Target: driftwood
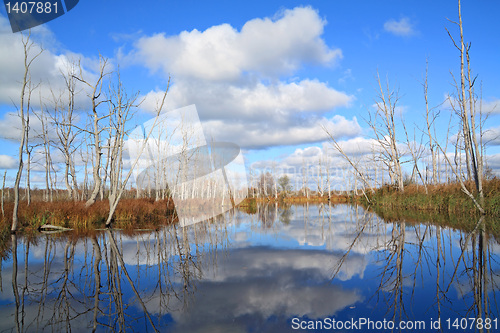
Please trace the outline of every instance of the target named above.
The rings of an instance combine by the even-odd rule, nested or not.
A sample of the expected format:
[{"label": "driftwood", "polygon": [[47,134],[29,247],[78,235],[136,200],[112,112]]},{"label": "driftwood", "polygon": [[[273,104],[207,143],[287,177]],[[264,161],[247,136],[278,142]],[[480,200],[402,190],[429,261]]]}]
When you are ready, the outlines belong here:
[{"label": "driftwood", "polygon": [[74,229],[62,227],[61,226],[57,226],[49,224],[44,224],[37,229],[40,231],[47,231],[51,232],[56,231],[69,231]]}]

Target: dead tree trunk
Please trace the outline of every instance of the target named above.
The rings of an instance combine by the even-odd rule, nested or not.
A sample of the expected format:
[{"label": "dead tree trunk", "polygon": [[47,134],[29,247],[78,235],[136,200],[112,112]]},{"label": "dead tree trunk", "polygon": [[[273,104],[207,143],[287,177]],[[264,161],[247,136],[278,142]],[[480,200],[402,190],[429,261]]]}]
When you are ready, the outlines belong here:
[{"label": "dead tree trunk", "polygon": [[99,105],[107,101],[101,99],[102,87],[104,78],[111,73],[105,72],[108,60],[100,56],[100,67],[98,77],[95,84],[91,84],[83,78],[82,70],[80,66],[80,73],[79,77],[73,76],[79,81],[85,84],[90,88],[92,92],[90,96],[92,107],[90,116],[92,120],[92,129],[88,131],[90,134],[93,141],[93,153],[94,157],[93,174],[94,187],[89,198],[84,206],[89,207],[94,204],[101,188],[102,183],[101,174],[102,148],[101,137],[101,133],[104,129],[99,122],[110,115],[101,116],[98,110]]},{"label": "dead tree trunk", "polygon": [[383,154],[386,162],[389,168],[389,172],[392,180],[396,183],[399,191],[403,192],[404,190],[403,176],[400,159],[400,154],[397,145],[395,118],[396,109],[399,98],[397,91],[390,90],[388,81],[384,92],[380,78],[377,73],[377,77],[379,89],[379,99],[376,103],[377,110],[373,116],[371,112],[370,114],[369,124],[373,131],[377,141],[383,149]]},{"label": "dead tree trunk", "polygon": [[[476,114],[475,103],[476,97],[474,91],[474,86],[476,78],[472,76],[469,52],[471,47],[470,43],[465,44],[464,37],[461,10],[461,0],[458,1],[458,12],[459,22],[449,21],[459,26],[460,36],[460,41],[458,45],[448,30],[447,31],[454,45],[460,53],[460,85],[456,84],[458,95],[458,109],[452,101],[452,106],[455,111],[460,117],[464,142],[464,147],[466,159],[467,180],[474,180],[475,186],[479,199],[478,205],[482,207],[481,212],[484,212],[483,174],[483,160],[482,151],[480,148],[476,132],[477,127],[476,122]],[[478,122],[481,123],[481,118]],[[479,126],[480,131],[482,126]],[[463,175],[459,174],[460,178]]]},{"label": "dead tree trunk", "polygon": [[155,118],[152,126],[144,139],[138,155],[135,160],[131,164],[130,169],[126,175],[122,178],[122,169],[123,165],[122,158],[124,143],[126,122],[129,118],[130,109],[135,106],[134,104],[137,98],[138,94],[133,95],[130,99],[127,97],[122,87],[119,75],[118,77],[118,86],[113,93],[114,99],[116,102],[113,107],[113,125],[115,133],[113,144],[110,149],[112,159],[112,163],[110,169],[110,183],[109,204],[110,208],[106,224],[107,228],[111,225],[115,211],[130,177],[140,158],[142,153],[147,145],[152,132],[156,129],[156,125],[160,114],[163,108],[169,88],[170,79],[160,104],[158,105]]},{"label": "dead tree trunk", "polygon": [[437,173],[438,170],[437,165],[437,159],[432,131],[431,131],[434,127],[434,122],[437,116],[437,115],[433,113],[431,115],[431,110],[429,109],[428,94],[428,63],[426,69],[425,80],[423,84],[424,91],[424,95],[426,107],[426,125],[427,133],[429,140],[429,149],[431,154],[432,164],[432,184],[438,184]]},{"label": "dead tree trunk", "polygon": [[[18,167],[14,187],[14,202],[13,215],[11,229],[13,233],[17,231],[18,223],[19,192],[19,188],[24,164],[23,161],[23,152],[27,135],[27,126],[25,116],[29,109],[29,105],[32,88],[31,85],[31,79],[29,74],[32,63],[44,50],[40,48],[39,52],[32,57],[29,56],[34,43],[30,41],[30,32],[27,37],[22,40],[24,55],[24,72],[20,97],[20,105],[18,110],[21,121],[21,128],[20,143],[18,153]],[[26,90],[26,89],[28,89],[28,94]]]}]

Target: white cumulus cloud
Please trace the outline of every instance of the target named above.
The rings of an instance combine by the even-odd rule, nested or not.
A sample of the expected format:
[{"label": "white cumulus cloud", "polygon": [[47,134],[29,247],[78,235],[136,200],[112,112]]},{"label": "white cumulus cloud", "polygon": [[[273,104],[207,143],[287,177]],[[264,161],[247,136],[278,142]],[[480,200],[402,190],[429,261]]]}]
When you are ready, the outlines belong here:
[{"label": "white cumulus cloud", "polygon": [[[31,107],[39,107],[40,103],[52,105],[54,97],[61,98],[63,103],[67,95],[65,82],[62,73],[67,75],[70,64],[80,61],[84,78],[91,82],[96,79],[92,71],[96,69],[96,61],[75,53],[67,52],[60,54],[53,52],[53,45],[58,43],[53,40],[52,34],[45,26],[34,28],[28,42],[26,35],[12,33],[6,18],[0,15],[0,44],[2,48],[0,55],[0,103],[12,106],[15,110],[20,104],[20,92],[25,69],[24,64],[24,54],[23,39],[28,46],[28,60],[35,58],[30,67],[30,76],[33,89],[30,102]],[[89,100],[86,94],[86,86],[79,83],[75,98],[76,108],[83,108],[89,105]]]},{"label": "white cumulus cloud", "polygon": [[356,119],[350,120],[340,115],[336,115],[331,118],[309,118],[293,120],[289,120],[282,126],[272,123],[267,124],[264,122],[231,122],[218,120],[208,121],[203,124],[205,131],[212,134],[217,141],[227,141],[234,142],[245,148],[265,148],[269,146],[295,145],[297,144],[321,142],[327,139],[327,135],[324,129],[325,127],[334,132],[336,137],[353,137],[361,133],[361,128]]},{"label": "white cumulus cloud", "polygon": [[416,32],[413,24],[408,17],[402,17],[399,21],[394,19],[387,20],[384,24],[384,30],[395,35],[400,36],[410,36],[415,34]]},{"label": "white cumulus cloud", "polygon": [[[342,57],[342,50],[329,47],[322,38],[323,31],[326,21],[320,17],[317,11],[309,7],[299,7],[282,11],[272,18],[256,18],[249,21],[239,30],[227,24],[213,26],[203,31],[193,30],[170,36],[161,33],[141,38],[135,43],[135,49],[128,57],[154,71],[159,71],[163,75],[172,75],[173,79],[166,102],[166,109],[171,110],[195,103],[205,129],[217,139],[235,142],[244,147],[262,148],[279,145],[287,145],[321,141],[326,138],[322,126],[335,127],[340,136],[352,137],[361,132],[356,120],[348,120],[342,117],[324,117],[336,108],[350,106],[355,97],[314,78],[292,77],[300,68],[312,64],[329,67]],[[145,95],[141,108],[150,112],[154,111],[163,92],[151,91]]]},{"label": "white cumulus cloud", "polygon": [[4,155],[0,155],[0,169],[7,169],[14,168],[16,165],[16,161],[12,156]]},{"label": "white cumulus cloud", "polygon": [[500,114],[500,99],[495,99],[487,101],[483,100],[482,103],[482,111],[485,113]]},{"label": "white cumulus cloud", "polygon": [[326,21],[320,18],[317,12],[309,7],[298,7],[293,9],[284,11],[274,19],[266,18],[257,18],[249,21],[238,31],[228,24],[224,24],[213,26],[203,31],[196,30],[184,31],[177,35],[171,36],[161,33],[139,39],[136,43],[136,50],[131,56],[153,70],[161,70],[166,74],[171,74],[176,77],[187,77],[208,80],[237,80],[243,73],[254,72],[267,77],[274,77],[284,74],[289,74],[298,69],[305,63],[313,63],[325,65],[331,64],[342,57],[341,50],[328,47],[321,37]]},{"label": "white cumulus cloud", "polygon": [[[224,83],[216,83],[204,81],[181,81],[170,89],[167,99],[167,109],[174,109],[182,107],[188,104],[197,104],[202,119],[238,119],[243,120],[260,119],[264,116],[267,122],[271,119],[278,121],[294,114],[304,112],[309,113],[329,111],[337,107],[348,106],[354,97],[329,87],[326,83],[315,80],[304,79],[303,81],[290,83],[282,82],[267,85],[262,82],[251,83],[243,85],[235,85]],[[141,107],[151,112],[155,110],[164,92],[152,91],[147,94]]]},{"label": "white cumulus cloud", "polygon": [[496,146],[496,145],[500,145],[500,127],[496,127],[492,128],[489,128],[484,131],[483,138],[483,142],[489,145]]}]

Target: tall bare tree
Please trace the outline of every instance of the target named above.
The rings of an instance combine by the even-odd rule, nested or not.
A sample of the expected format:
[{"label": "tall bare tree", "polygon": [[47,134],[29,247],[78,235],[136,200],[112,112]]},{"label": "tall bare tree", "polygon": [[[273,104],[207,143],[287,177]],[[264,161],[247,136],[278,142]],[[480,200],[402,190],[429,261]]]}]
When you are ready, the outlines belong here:
[{"label": "tall bare tree", "polygon": [[301,167],[302,175],[302,191],[305,193],[303,193],[309,200],[309,178],[308,180],[309,172],[309,167],[306,163],[304,155],[302,158],[302,169]]},{"label": "tall bare tree", "polygon": [[[464,39],[462,16],[461,1],[458,0],[458,22],[448,20],[459,27],[460,39],[458,43],[447,28],[448,34],[454,45],[460,54],[460,84],[455,84],[457,91],[456,103],[451,97],[450,100],[452,107],[459,116],[461,125],[461,130],[464,143],[464,148],[466,160],[466,166],[467,174],[465,180],[473,180],[479,197],[479,206],[484,207],[483,178],[483,159],[482,152],[477,135],[477,130],[481,128],[481,119],[479,119],[479,124],[475,124],[478,117],[476,110],[476,96],[474,90],[474,86],[476,79],[472,74],[470,56],[471,43],[466,43]],[[462,173],[457,175],[462,179]],[[484,209],[480,209],[483,213]]]},{"label": "tall bare tree", "polygon": [[408,150],[411,154],[413,165],[412,177],[410,178],[413,180],[414,173],[417,173],[424,187],[426,194],[428,193],[427,184],[426,180],[423,176],[420,170],[418,163],[423,155],[426,147],[422,144],[422,140],[423,134],[419,143],[416,142],[415,133],[411,142],[410,140],[406,126],[403,121],[402,123],[406,137],[406,143]]},{"label": "tall bare tree", "polygon": [[428,135],[429,141],[428,146],[431,154],[432,164],[432,183],[437,185],[438,181],[437,174],[438,174],[437,159],[437,152],[436,147],[434,141],[435,133],[433,133],[435,129],[434,124],[438,114],[434,112],[434,108],[429,108],[428,95],[428,62],[426,62],[426,68],[425,79],[423,85],[424,92],[424,96],[426,108],[425,116],[426,120],[426,134]]},{"label": "tall bare tree", "polygon": [[130,109],[137,106],[136,103],[138,93],[128,97],[121,83],[119,73],[118,75],[118,85],[112,91],[112,97],[109,102],[112,107],[110,110],[110,122],[113,128],[113,135],[112,144],[109,149],[111,157],[110,160],[110,182],[109,205],[110,208],[106,222],[106,226],[110,227],[115,212],[129,179],[138,163],[152,133],[156,128],[157,122],[165,104],[165,100],[169,90],[170,80],[168,81],[167,86],[162,98],[155,111],[156,115],[149,131],[145,137],[136,157],[134,161],[131,161],[131,165],[129,170],[125,176],[122,176],[123,168],[123,161],[124,139],[126,135],[126,123],[131,117]]},{"label": "tall bare tree", "polygon": [[106,129],[99,123],[105,118],[109,117],[109,114],[101,114],[98,109],[100,105],[107,101],[101,97],[104,80],[111,72],[106,72],[108,60],[101,55],[99,55],[99,72],[95,83],[91,83],[83,77],[83,71],[80,65],[79,71],[79,75],[73,77],[85,84],[91,91],[89,96],[91,100],[91,109],[92,129],[87,131],[91,135],[93,147],[93,155],[94,159],[93,170],[93,176],[94,186],[90,196],[86,203],[86,207],[89,207],[94,204],[101,189],[102,183],[101,173],[102,153],[103,148],[102,145],[101,133]]},{"label": "tall bare tree", "polygon": [[317,192],[321,198],[322,196],[323,198],[325,188],[323,170],[323,156],[321,155],[318,159],[317,173],[316,178]]},{"label": "tall bare tree", "polygon": [[382,153],[388,166],[391,179],[396,184],[399,191],[404,191],[403,174],[400,161],[401,155],[398,149],[397,143],[395,118],[397,106],[399,100],[399,96],[397,91],[390,89],[388,80],[384,91],[380,77],[377,72],[377,78],[379,89],[378,101],[376,103],[377,111],[369,113],[369,125],[372,129],[376,139],[382,148]]},{"label": "tall bare tree", "polygon": [[123,191],[122,186],[123,161],[124,139],[126,135],[126,124],[132,117],[131,109],[136,107],[135,103],[138,97],[138,92],[129,97],[125,91],[121,81],[119,72],[117,72],[117,82],[115,87],[110,86],[110,98],[108,102],[109,106],[109,123],[108,154],[107,171],[109,178],[109,197],[110,213],[114,211],[119,200],[120,190]]},{"label": "tall bare tree", "polygon": [[326,148],[325,151],[325,159],[326,183],[326,188],[328,195],[328,201],[332,200],[331,199],[331,179],[330,175],[331,161],[328,154],[328,148]]},{"label": "tall bare tree", "polygon": [[41,47],[32,55],[34,46],[34,43],[31,39],[31,29],[27,36],[22,35],[22,41],[24,57],[24,73],[21,87],[20,100],[20,105],[18,108],[18,113],[21,120],[21,128],[20,143],[18,153],[18,167],[14,187],[14,202],[13,215],[11,229],[13,233],[17,231],[18,223],[19,192],[19,188],[24,164],[23,161],[23,152],[28,134],[27,131],[27,125],[26,116],[30,108],[30,98],[32,90],[30,71],[30,68],[34,61],[42,54],[43,50]]},{"label": "tall bare tree", "polygon": [[44,104],[42,103],[41,92],[40,93],[40,111],[35,113],[34,113],[40,122],[41,128],[41,133],[38,133],[38,139],[42,140],[43,144],[43,151],[42,151],[44,163],[43,164],[45,171],[45,184],[46,186],[44,196],[44,201],[53,201],[53,185],[51,173],[52,165],[51,152],[50,148],[51,144],[49,136],[48,121],[46,113]]},{"label": "tall bare tree", "polygon": [[56,126],[56,131],[59,141],[57,147],[61,152],[64,158],[65,169],[64,174],[64,179],[69,199],[78,200],[78,186],[75,167],[74,157],[77,147],[75,144],[78,134],[81,132],[75,128],[74,123],[75,118],[74,114],[75,106],[76,84],[77,80],[76,77],[79,64],[72,62],[67,65],[66,72],[60,72],[65,82],[67,97],[65,98],[57,97],[53,95],[55,106],[55,112],[51,117]]},{"label": "tall bare tree", "polygon": [[[26,131],[25,148],[27,165],[26,166],[26,180],[25,195],[28,205],[32,204],[31,203],[31,169],[32,153],[34,146],[29,144],[29,140],[30,124],[29,126],[30,118],[30,111],[28,106],[26,114]],[[30,92],[28,97],[30,100],[31,94],[31,85],[30,87]]]}]

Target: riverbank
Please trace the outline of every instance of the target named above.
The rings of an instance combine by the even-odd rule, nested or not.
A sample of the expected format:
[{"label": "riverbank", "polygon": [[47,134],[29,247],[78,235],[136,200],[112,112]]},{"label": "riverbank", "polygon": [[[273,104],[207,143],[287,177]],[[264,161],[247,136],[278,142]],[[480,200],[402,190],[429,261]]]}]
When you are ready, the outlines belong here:
[{"label": "riverbank", "polygon": [[257,203],[275,203],[275,202],[291,204],[314,203],[326,203],[330,201],[332,203],[346,203],[350,202],[350,197],[347,195],[332,195],[329,197],[326,195],[320,196],[316,195],[312,195],[308,197],[304,196],[283,196],[281,195],[277,197],[264,197],[248,198],[241,204],[245,204],[244,205],[250,201],[254,201]]},{"label": "riverbank", "polygon": [[[400,192],[393,188],[387,186],[377,189],[374,194],[367,194],[371,202],[369,202],[362,196],[357,196],[356,201],[365,205],[369,205],[375,207],[381,211],[387,210],[398,211],[415,211],[453,215],[479,216],[479,212],[471,199],[464,194],[459,183],[449,184],[427,185],[427,193],[422,185],[418,186],[413,184],[405,187],[404,192]],[[485,207],[486,215],[500,217],[500,179],[494,179],[484,182],[484,187]]]},{"label": "riverbank", "polygon": [[[239,209],[251,214],[257,212],[257,205],[268,203],[288,204],[323,203],[357,203],[375,210],[380,216],[390,220],[406,219],[405,220],[435,221],[440,218],[447,221],[465,220],[461,217],[478,217],[479,213],[471,200],[462,192],[459,184],[449,184],[445,185],[428,185],[426,194],[424,186],[408,185],[402,193],[388,186],[377,189],[375,194],[367,193],[370,203],[362,194],[352,195],[324,195],[296,196],[292,195],[273,197],[247,198],[239,205]],[[98,201],[90,208],[85,208],[85,201],[62,201],[46,202],[36,200],[29,205],[24,201],[20,202],[19,213],[19,227],[26,232],[35,231],[42,225],[47,224],[74,229],[80,232],[84,232],[104,227],[109,209],[108,200]],[[156,201],[150,198],[133,199],[129,198],[120,200],[112,227],[126,230],[155,228],[172,222],[175,215],[174,201],[168,199]],[[486,213],[490,217],[500,217],[500,179],[495,179],[484,182],[485,206]],[[5,202],[0,228],[4,230],[10,230],[10,226],[13,206],[13,202]],[[468,229],[462,222],[450,225],[462,229]]]},{"label": "riverbank", "polygon": [[277,197],[262,197],[248,198],[241,202],[238,206],[239,209],[247,213],[251,214],[256,213],[257,209],[257,204],[274,204],[274,203],[290,205],[295,204],[302,204],[311,203],[309,204],[327,203],[329,202],[333,204],[344,203],[348,203],[352,201],[352,198],[347,195],[332,195],[329,197],[326,195],[320,196],[316,195],[312,195],[308,197],[304,196],[285,196],[281,195]]},{"label": "riverbank", "polygon": [[[36,230],[41,226],[45,224],[74,229],[78,231],[83,232],[104,227],[109,211],[109,202],[106,200],[97,202],[89,208],[85,208],[85,201],[56,201],[52,202],[34,201],[29,205],[24,201],[21,202],[19,208],[19,229],[27,231]],[[155,201],[154,199],[144,198],[139,199],[123,199],[119,202],[114,216],[113,227],[123,229],[154,228],[162,224],[171,223],[175,212],[173,201],[168,199]],[[12,215],[13,203],[8,201],[4,208],[4,215],[2,219],[2,229],[9,228]]]}]

